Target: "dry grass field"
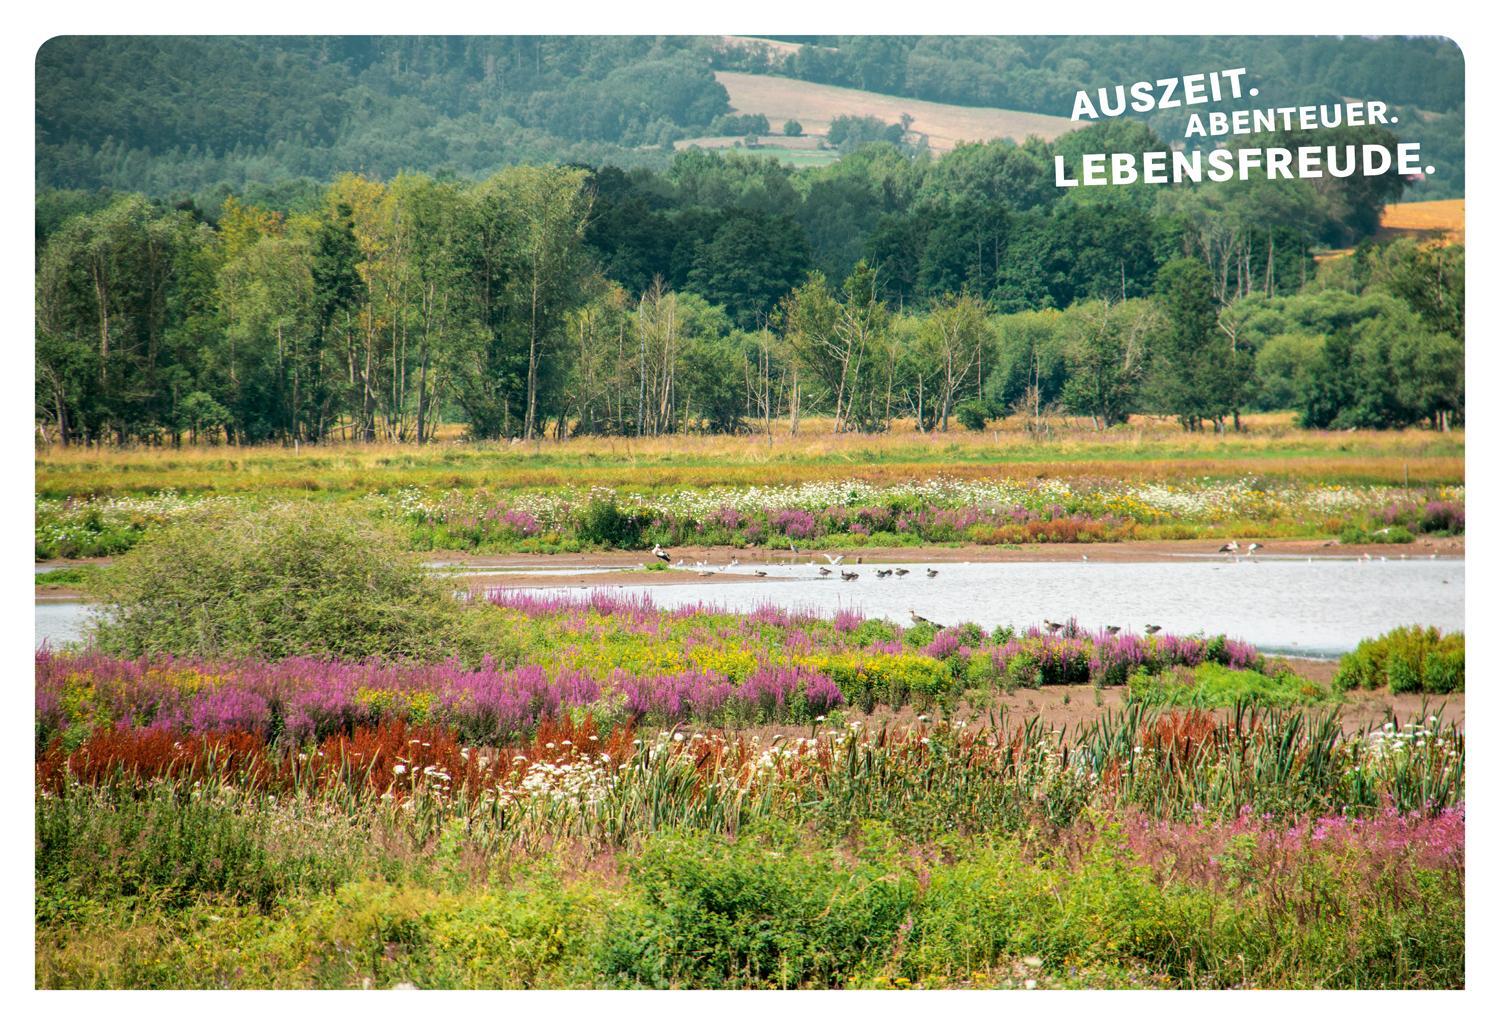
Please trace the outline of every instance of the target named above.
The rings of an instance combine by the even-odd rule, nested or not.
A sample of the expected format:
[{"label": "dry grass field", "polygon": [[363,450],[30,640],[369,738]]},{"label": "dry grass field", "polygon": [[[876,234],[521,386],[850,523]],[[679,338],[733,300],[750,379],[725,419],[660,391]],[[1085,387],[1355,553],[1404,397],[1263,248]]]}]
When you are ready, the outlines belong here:
[{"label": "dry grass field", "polygon": [[904,113],[912,116],[911,131],[926,135],[931,148],[938,153],[951,151],[958,143],[1008,138],[1020,141],[1033,134],[1049,140],[1075,127],[1067,118],[992,108],[969,107],[925,101],[765,75],[720,71],[714,74],[729,92],[731,106],[738,113],[764,114],[776,129],[789,118],[801,122],[806,133],[825,134],[834,117],[841,115],[875,116],[888,123],[898,122]]},{"label": "dry grass field", "polygon": [[303,447],[300,452],[278,446],[243,447],[39,449],[36,455],[36,486],[39,497],[140,494],[172,488],[187,492],[233,494],[290,493],[334,495],[405,486],[524,488],[593,485],[649,489],[682,486],[786,484],[837,478],[886,483],[934,477],[1031,479],[1040,477],[1178,480],[1256,475],[1290,480],[1356,484],[1452,484],[1464,482],[1464,432],[1308,432],[1293,426],[1290,413],[1246,416],[1243,432],[1186,434],[1169,420],[1138,417],[1125,426],[1097,433],[1084,421],[1058,421],[1041,440],[1009,421],[982,432],[919,433],[901,421],[884,434],[833,434],[825,421],[808,420],[794,437],[783,423],[773,424],[773,434],[693,435],[652,438],[582,437],[561,441],[465,443],[451,426],[442,441],[431,446],[339,444]]},{"label": "dry grass field", "polygon": [[[1412,238],[1422,243],[1463,245],[1465,240],[1465,199],[1450,199],[1429,201],[1389,204],[1382,213],[1381,226],[1374,239],[1378,243],[1389,242],[1399,238]],[[1321,261],[1329,260],[1350,254],[1354,250],[1345,248],[1318,254],[1317,259]]]},{"label": "dry grass field", "polygon": [[1389,204],[1383,212],[1377,241],[1385,241],[1398,237],[1412,237],[1422,241],[1442,242],[1448,244],[1463,244],[1465,237],[1465,201],[1461,199]]}]

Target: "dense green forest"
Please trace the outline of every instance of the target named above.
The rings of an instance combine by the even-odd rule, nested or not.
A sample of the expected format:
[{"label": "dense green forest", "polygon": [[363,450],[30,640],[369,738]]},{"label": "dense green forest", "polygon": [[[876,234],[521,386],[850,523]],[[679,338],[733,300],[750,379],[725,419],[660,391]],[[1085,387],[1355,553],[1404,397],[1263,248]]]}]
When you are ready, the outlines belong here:
[{"label": "dense green forest", "polygon": [[[1123,122],[1082,129],[1054,143],[968,145],[939,161],[913,159],[890,143],[865,145],[830,167],[794,171],[770,158],[689,150],[663,170],[521,164],[480,180],[404,174],[387,181],[346,173],[327,186],[247,191],[211,206],[73,191],[38,196],[37,425],[48,441],[431,439],[437,422],[459,420],[478,438],[748,430],[780,417],[831,416],[841,430],[879,431],[908,416],[925,428],[980,427],[993,416],[1022,411],[1036,425],[1063,411],[1109,426],[1140,410],[1174,415],[1189,429],[1231,426],[1244,409],[1296,407],[1310,426],[1444,425],[1463,416],[1463,251],[1368,242],[1382,205],[1402,192],[1399,176],[1059,191],[1046,178],[1052,153],[1159,146],[1147,126]],[[1359,243],[1353,256],[1316,266],[1312,250],[1333,243]],[[1326,133],[1329,141],[1390,140],[1378,129]]]},{"label": "dense green forest", "polygon": [[[37,58],[37,181],[39,188],[111,189],[212,202],[226,194],[301,177],[324,183],[346,170],[386,179],[404,171],[477,178],[517,163],[569,162],[666,169],[674,140],[727,130],[728,95],[712,75],[715,69],[759,71],[931,100],[1067,116],[1075,90],[1194,70],[1247,66],[1267,105],[1309,104],[1349,97],[1385,100],[1401,118],[1400,137],[1420,142],[1439,174],[1414,186],[1413,199],[1463,195],[1463,57],[1455,45],[1438,39],[1302,37],[842,37],[812,40],[793,55],[779,55],[756,43],[726,44],[717,37],[577,37],[62,37],[47,42]],[[1181,110],[1157,113],[1150,126],[1168,140],[1182,138]]]}]

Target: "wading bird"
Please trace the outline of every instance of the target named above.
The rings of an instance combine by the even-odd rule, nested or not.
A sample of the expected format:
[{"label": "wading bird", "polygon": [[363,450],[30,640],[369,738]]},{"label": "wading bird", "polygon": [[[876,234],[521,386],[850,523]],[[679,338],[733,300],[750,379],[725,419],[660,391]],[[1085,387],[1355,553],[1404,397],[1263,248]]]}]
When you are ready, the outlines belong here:
[{"label": "wading bird", "polygon": [[660,547],[660,543],[653,544],[652,554],[659,560],[666,563],[670,563],[671,561],[669,553]]},{"label": "wading bird", "polygon": [[1231,541],[1219,547],[1218,551],[1221,553],[1233,554],[1238,552],[1239,548],[1237,541]]},{"label": "wading bird", "polygon": [[755,570],[754,572],[757,577],[766,577],[768,573],[764,570]]},{"label": "wading bird", "polygon": [[828,553],[824,553],[824,558],[828,561],[831,566],[838,566],[843,560],[844,556],[840,555],[836,557]]},{"label": "wading bird", "polygon": [[1248,553],[1253,556],[1257,551],[1262,549],[1264,546],[1257,542],[1252,542],[1248,548]]}]

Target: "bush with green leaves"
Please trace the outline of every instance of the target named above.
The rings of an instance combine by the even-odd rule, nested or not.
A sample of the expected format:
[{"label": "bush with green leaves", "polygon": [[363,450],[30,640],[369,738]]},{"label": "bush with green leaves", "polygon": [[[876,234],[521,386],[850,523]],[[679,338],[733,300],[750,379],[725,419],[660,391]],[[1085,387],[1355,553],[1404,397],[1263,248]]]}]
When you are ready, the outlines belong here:
[{"label": "bush with green leaves", "polygon": [[1394,629],[1379,637],[1362,641],[1355,650],[1342,658],[1333,682],[1337,689],[1388,689],[1393,693],[1451,693],[1464,691],[1464,634],[1460,632],[1444,634],[1435,627],[1406,626]]},{"label": "bush with green leaves", "polygon": [[156,653],[217,657],[255,656],[270,659],[306,654],[347,659],[441,658],[449,655],[459,606],[391,536],[369,525],[304,505],[251,512],[207,513],[161,528],[101,573],[95,589],[103,614],[95,632],[100,649],[131,656]]}]

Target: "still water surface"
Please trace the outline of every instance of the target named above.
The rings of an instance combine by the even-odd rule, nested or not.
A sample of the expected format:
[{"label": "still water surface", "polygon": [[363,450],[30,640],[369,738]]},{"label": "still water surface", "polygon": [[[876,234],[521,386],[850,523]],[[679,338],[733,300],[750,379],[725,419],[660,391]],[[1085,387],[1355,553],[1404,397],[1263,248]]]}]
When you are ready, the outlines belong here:
[{"label": "still water surface", "polygon": [[[1463,630],[1465,566],[1462,560],[1202,560],[1151,563],[936,563],[937,577],[928,578],[922,563],[844,566],[821,578],[815,565],[767,567],[776,578],[759,579],[753,586],[717,586],[712,580],[671,585],[638,585],[622,589],[649,595],[660,607],[712,602],[730,609],[747,610],[763,603],[811,609],[830,615],[842,608],[909,623],[910,609],[941,624],[974,621],[988,629],[1003,624],[1026,626],[1044,620],[1076,617],[1083,627],[1117,625],[1138,632],[1148,622],[1162,625],[1167,631],[1224,633],[1244,639],[1271,653],[1331,657],[1398,625],[1421,623],[1446,630]],[[84,603],[65,601],[36,603],[36,642],[57,645],[80,640],[92,611]],[[876,578],[875,569],[906,567],[907,576]],[[859,573],[859,579],[845,582],[838,575],[841,568]],[[719,572],[753,573],[750,565]],[[610,586],[608,572],[600,574],[600,586]]]}]

